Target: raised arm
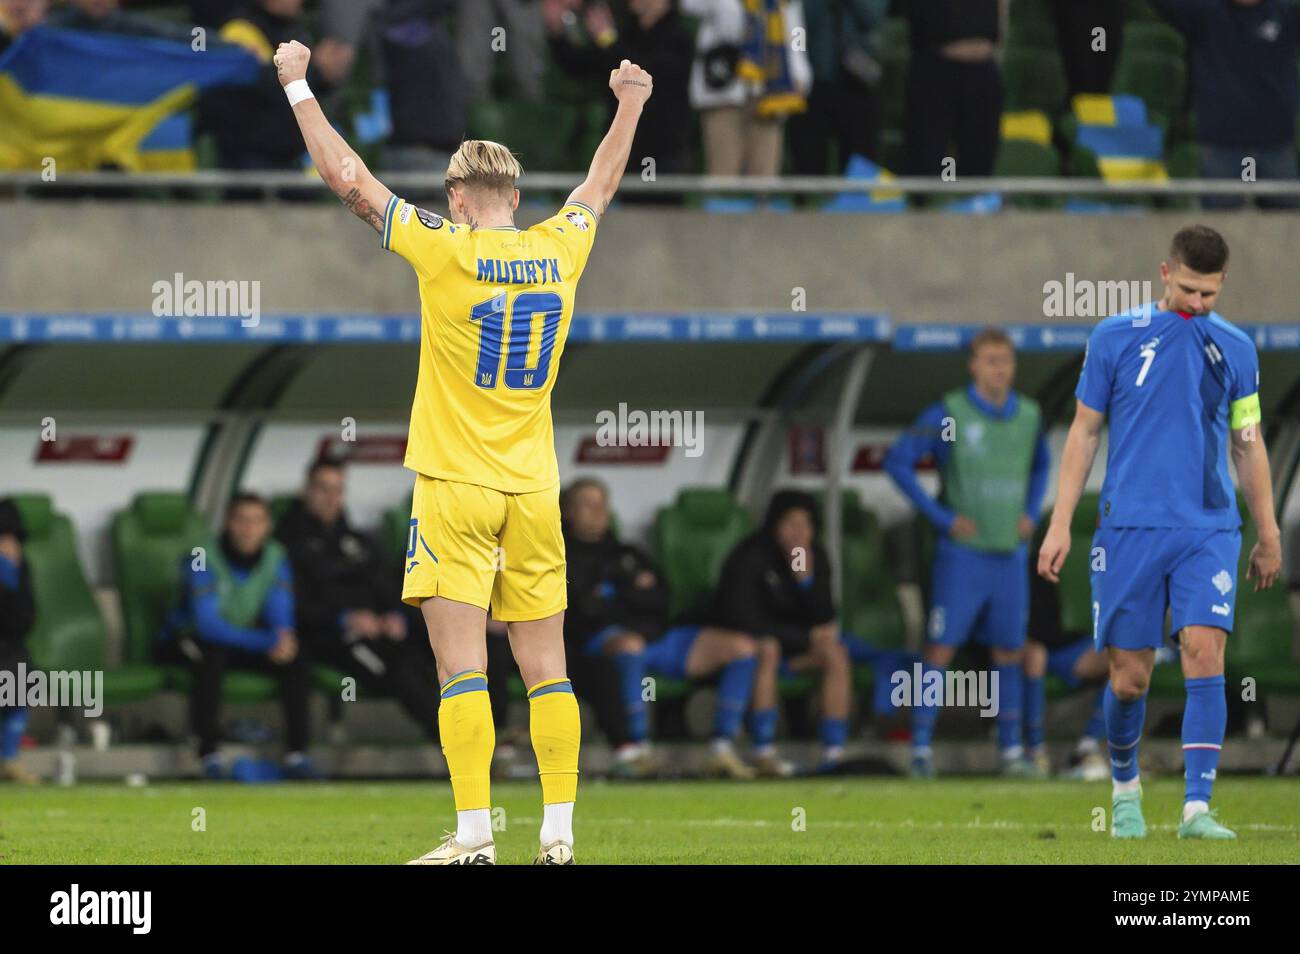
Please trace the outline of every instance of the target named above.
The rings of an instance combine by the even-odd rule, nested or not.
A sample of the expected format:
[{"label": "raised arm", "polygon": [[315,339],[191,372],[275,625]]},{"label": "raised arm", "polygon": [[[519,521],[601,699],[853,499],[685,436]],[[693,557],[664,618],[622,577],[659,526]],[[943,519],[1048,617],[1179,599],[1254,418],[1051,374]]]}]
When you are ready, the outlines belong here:
[{"label": "raised arm", "polygon": [[1104,414],[1077,400],[1075,417],[1068,434],[1060,465],[1057,494],[1049,527],[1039,554],[1038,573],[1052,582],[1060,583],[1059,572],[1070,549],[1070,525],[1076,508],[1093,465],[1105,418]]},{"label": "raised arm", "polygon": [[289,95],[294,114],[316,169],[326,183],[352,213],[368,223],[378,232],[383,230],[385,210],[392,193],[370,173],[360,157],[333,128],[307,87],[305,78],[311,51],[300,42],[281,43],[273,59],[281,84]]},{"label": "raised arm", "polygon": [[643,106],[652,93],[653,79],[649,73],[625,59],[616,70],[611,71],[609,85],[618,101],[616,113],[609,130],[594,154],[586,180],[569,196],[569,201],[581,203],[602,216],[618,188],[628,162],[635,132]]}]

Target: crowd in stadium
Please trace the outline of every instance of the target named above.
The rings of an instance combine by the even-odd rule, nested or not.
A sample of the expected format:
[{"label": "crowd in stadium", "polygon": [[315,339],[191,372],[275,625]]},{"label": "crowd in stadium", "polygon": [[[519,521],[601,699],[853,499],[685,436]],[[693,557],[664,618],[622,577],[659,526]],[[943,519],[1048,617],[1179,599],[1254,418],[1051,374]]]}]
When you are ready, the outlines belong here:
[{"label": "crowd in stadium", "polygon": [[[311,82],[336,124],[349,127],[377,169],[437,171],[466,136],[510,140],[528,170],[579,169],[608,123],[607,72],[627,57],[654,75],[656,92],[639,127],[628,170],[643,175],[699,172],[740,175],[900,173],[919,176],[1082,175],[1116,180],[1178,177],[1294,179],[1297,171],[1297,9],[1292,0],[435,0],[192,0],[184,4],[99,0],[0,0],[0,48],[36,25],[191,42],[194,25],[249,51],[262,66],[258,82],[208,91],[199,105],[195,130],[201,164],[226,169],[301,169],[304,147],[269,63],[276,45],[294,38],[312,45]],[[1240,205],[1230,196],[1205,201]]]}]

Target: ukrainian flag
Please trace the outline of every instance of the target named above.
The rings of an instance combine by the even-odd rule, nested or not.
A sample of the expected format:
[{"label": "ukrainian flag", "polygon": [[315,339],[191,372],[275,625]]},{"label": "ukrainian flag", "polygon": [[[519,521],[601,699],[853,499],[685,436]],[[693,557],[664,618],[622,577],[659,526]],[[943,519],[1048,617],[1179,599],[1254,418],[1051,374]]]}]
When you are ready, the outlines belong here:
[{"label": "ukrainian flag", "polygon": [[221,86],[254,83],[261,67],[256,58],[245,50],[225,44],[197,52],[184,42],[40,27],[24,33],[0,59],[0,169],[42,169],[47,157],[56,161],[56,171],[86,171],[109,165],[132,171],[193,168],[193,152],[187,116],[182,113],[202,91]]}]

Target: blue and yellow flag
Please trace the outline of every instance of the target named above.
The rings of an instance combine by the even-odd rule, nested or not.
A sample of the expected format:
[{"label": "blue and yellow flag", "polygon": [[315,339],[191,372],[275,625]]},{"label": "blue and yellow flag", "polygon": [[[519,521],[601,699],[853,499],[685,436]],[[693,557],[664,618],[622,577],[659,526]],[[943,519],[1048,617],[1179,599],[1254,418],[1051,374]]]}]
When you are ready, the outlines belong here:
[{"label": "blue and yellow flag", "polygon": [[0,59],[0,169],[40,169],[49,157],[60,171],[94,170],[110,164],[132,171],[193,168],[188,118],[182,113],[202,91],[221,86],[254,83],[261,68],[256,58],[245,50],[224,44],[197,52],[183,42],[114,34],[104,34],[39,27],[23,34]]}]

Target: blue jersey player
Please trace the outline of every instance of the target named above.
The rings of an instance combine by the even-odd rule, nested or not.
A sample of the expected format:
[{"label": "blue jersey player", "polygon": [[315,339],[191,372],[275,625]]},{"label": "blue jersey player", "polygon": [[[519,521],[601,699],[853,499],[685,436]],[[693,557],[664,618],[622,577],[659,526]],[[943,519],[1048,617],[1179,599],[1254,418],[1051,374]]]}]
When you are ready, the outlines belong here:
[{"label": "blue jersey player", "polygon": [[1137,757],[1150,675],[1168,607],[1179,646],[1187,693],[1182,730],[1186,788],[1179,838],[1235,839],[1208,808],[1226,724],[1225,645],[1233,624],[1241,541],[1240,518],[1226,461],[1231,454],[1242,494],[1259,532],[1247,572],[1257,590],[1272,585],[1280,572],[1280,532],[1275,517],[1267,453],[1260,431],[1258,359],[1251,339],[1212,310],[1224,282],[1229,251],[1223,238],[1210,228],[1195,225],[1177,233],[1161,272],[1165,295],[1158,303],[1099,322],[1090,337],[1076,394],[1076,412],[1062,457],[1056,506],[1039,557],[1039,572],[1055,583],[1070,547],[1069,524],[1092,466],[1104,420],[1109,422],[1109,450],[1090,560],[1095,644],[1109,654],[1110,677],[1104,704],[1113,782],[1112,835],[1122,838],[1145,837]]},{"label": "blue jersey player", "polygon": [[[997,726],[1002,772],[1013,776],[1033,773],[1022,747],[1022,670],[1029,603],[1028,539],[1032,536],[1048,478],[1050,455],[1042,433],[1040,408],[1033,399],[1014,391],[1015,353],[1012,340],[1002,329],[985,328],[971,340],[968,366],[971,384],[949,392],[922,413],[891,449],[883,465],[898,487],[939,532],[932,573],[933,589],[927,629],[923,679],[942,680],[958,649],[973,639],[988,646],[997,678]],[[913,774],[922,778],[934,775],[931,743],[938,711],[937,701],[928,697],[912,710]],[[929,497],[914,475],[917,464],[928,455],[940,471],[942,488],[938,498]]]}]

